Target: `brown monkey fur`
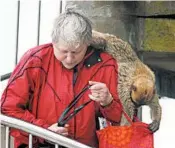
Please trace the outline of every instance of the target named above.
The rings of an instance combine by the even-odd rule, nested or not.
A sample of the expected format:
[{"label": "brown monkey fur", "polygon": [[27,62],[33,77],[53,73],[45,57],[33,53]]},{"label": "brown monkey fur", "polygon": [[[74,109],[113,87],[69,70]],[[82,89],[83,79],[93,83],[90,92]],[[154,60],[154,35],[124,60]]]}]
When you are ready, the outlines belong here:
[{"label": "brown monkey fur", "polygon": [[[157,94],[156,95],[155,80],[155,76],[154,74],[148,66],[141,62],[141,60],[139,59],[134,51],[128,43],[113,35],[101,33],[96,31],[93,31],[93,37],[92,46],[94,46],[98,49],[102,49],[110,54],[117,60],[119,68],[118,71],[118,89],[119,97],[123,106],[125,111],[130,117],[133,121],[135,107],[136,108],[137,108],[143,105],[148,105],[150,108],[152,120],[152,122],[149,126],[150,130],[154,132],[158,130],[159,128],[160,123],[161,119],[161,107],[159,103],[159,98]],[[127,125],[129,124],[125,117],[122,114],[120,125]]]}]

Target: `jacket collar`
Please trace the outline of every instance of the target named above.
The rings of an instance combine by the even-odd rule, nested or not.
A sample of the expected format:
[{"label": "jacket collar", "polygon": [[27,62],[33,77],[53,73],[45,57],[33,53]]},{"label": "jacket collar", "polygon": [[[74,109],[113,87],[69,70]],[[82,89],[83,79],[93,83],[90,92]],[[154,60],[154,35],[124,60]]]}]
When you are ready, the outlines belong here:
[{"label": "jacket collar", "polygon": [[102,59],[100,55],[101,51],[93,48],[92,46],[89,46],[87,50],[84,62],[84,65],[88,68],[89,68],[96,64],[103,61],[102,60]]},{"label": "jacket collar", "polygon": [[94,48],[91,46],[89,46],[87,50],[84,58],[83,61],[76,65],[73,69],[73,70],[77,69],[75,70],[78,71],[84,66],[87,68],[89,68],[98,63],[103,61],[100,55],[100,53],[103,51]]}]

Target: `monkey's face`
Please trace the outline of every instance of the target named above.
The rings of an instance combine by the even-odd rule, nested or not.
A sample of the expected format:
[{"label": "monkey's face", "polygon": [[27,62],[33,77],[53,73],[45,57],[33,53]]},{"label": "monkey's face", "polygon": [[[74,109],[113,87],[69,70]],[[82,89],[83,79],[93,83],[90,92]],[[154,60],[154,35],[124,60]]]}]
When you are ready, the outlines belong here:
[{"label": "monkey's face", "polygon": [[136,78],[134,82],[131,87],[131,97],[133,102],[134,100],[134,103],[138,106],[149,104],[149,103],[152,99],[155,93],[155,86],[153,81],[149,79],[144,76],[142,77]]}]

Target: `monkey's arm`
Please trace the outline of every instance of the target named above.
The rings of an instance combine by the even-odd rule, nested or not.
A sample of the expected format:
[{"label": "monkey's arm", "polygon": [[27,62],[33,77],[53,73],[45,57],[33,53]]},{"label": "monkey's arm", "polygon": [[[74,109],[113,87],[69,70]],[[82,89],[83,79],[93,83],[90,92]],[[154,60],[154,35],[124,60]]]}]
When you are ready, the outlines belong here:
[{"label": "monkey's arm", "polygon": [[162,109],[159,103],[159,98],[157,94],[156,93],[152,101],[149,106],[151,110],[150,109],[151,113],[152,122],[149,126],[149,129],[154,132],[155,132],[159,129],[161,118],[162,113]]},{"label": "monkey's arm", "polygon": [[[129,102],[129,98],[125,103],[122,102],[124,109],[124,110],[130,118],[132,120],[133,120],[134,114],[134,108],[130,101]],[[120,125],[122,126],[126,125],[130,125],[130,123],[127,119],[123,113],[122,114]]]}]

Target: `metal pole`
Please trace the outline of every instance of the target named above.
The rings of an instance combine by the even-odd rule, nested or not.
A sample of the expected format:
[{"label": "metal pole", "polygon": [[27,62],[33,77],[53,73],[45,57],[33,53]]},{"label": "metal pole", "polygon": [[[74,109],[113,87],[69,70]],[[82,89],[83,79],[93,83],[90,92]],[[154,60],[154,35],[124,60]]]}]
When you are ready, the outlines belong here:
[{"label": "metal pole", "polygon": [[10,144],[9,140],[10,142],[9,130],[9,126],[7,126],[5,127],[6,131],[6,148],[9,148],[10,147],[9,142]]},{"label": "metal pole", "polygon": [[61,15],[62,11],[62,0],[59,0],[60,4],[59,12]]},{"label": "metal pole", "polygon": [[32,138],[33,140],[32,134],[29,134],[29,148],[32,148]]},{"label": "metal pole", "polygon": [[59,145],[57,144],[55,144],[55,148],[59,148]]},{"label": "metal pole", "polygon": [[18,60],[18,51],[19,37],[19,25],[20,11],[20,0],[18,0],[17,7],[17,22],[16,35],[16,51],[15,62],[15,66],[17,64]]},{"label": "metal pole", "polygon": [[41,15],[41,0],[40,0],[38,4],[39,5],[38,8],[38,20],[37,33],[37,45],[39,45],[40,39],[40,29]]},{"label": "metal pole", "polygon": [[60,0],[60,14],[64,12],[66,7],[66,0]]},{"label": "metal pole", "polygon": [[62,13],[65,12],[66,4],[66,0],[62,0]]}]

